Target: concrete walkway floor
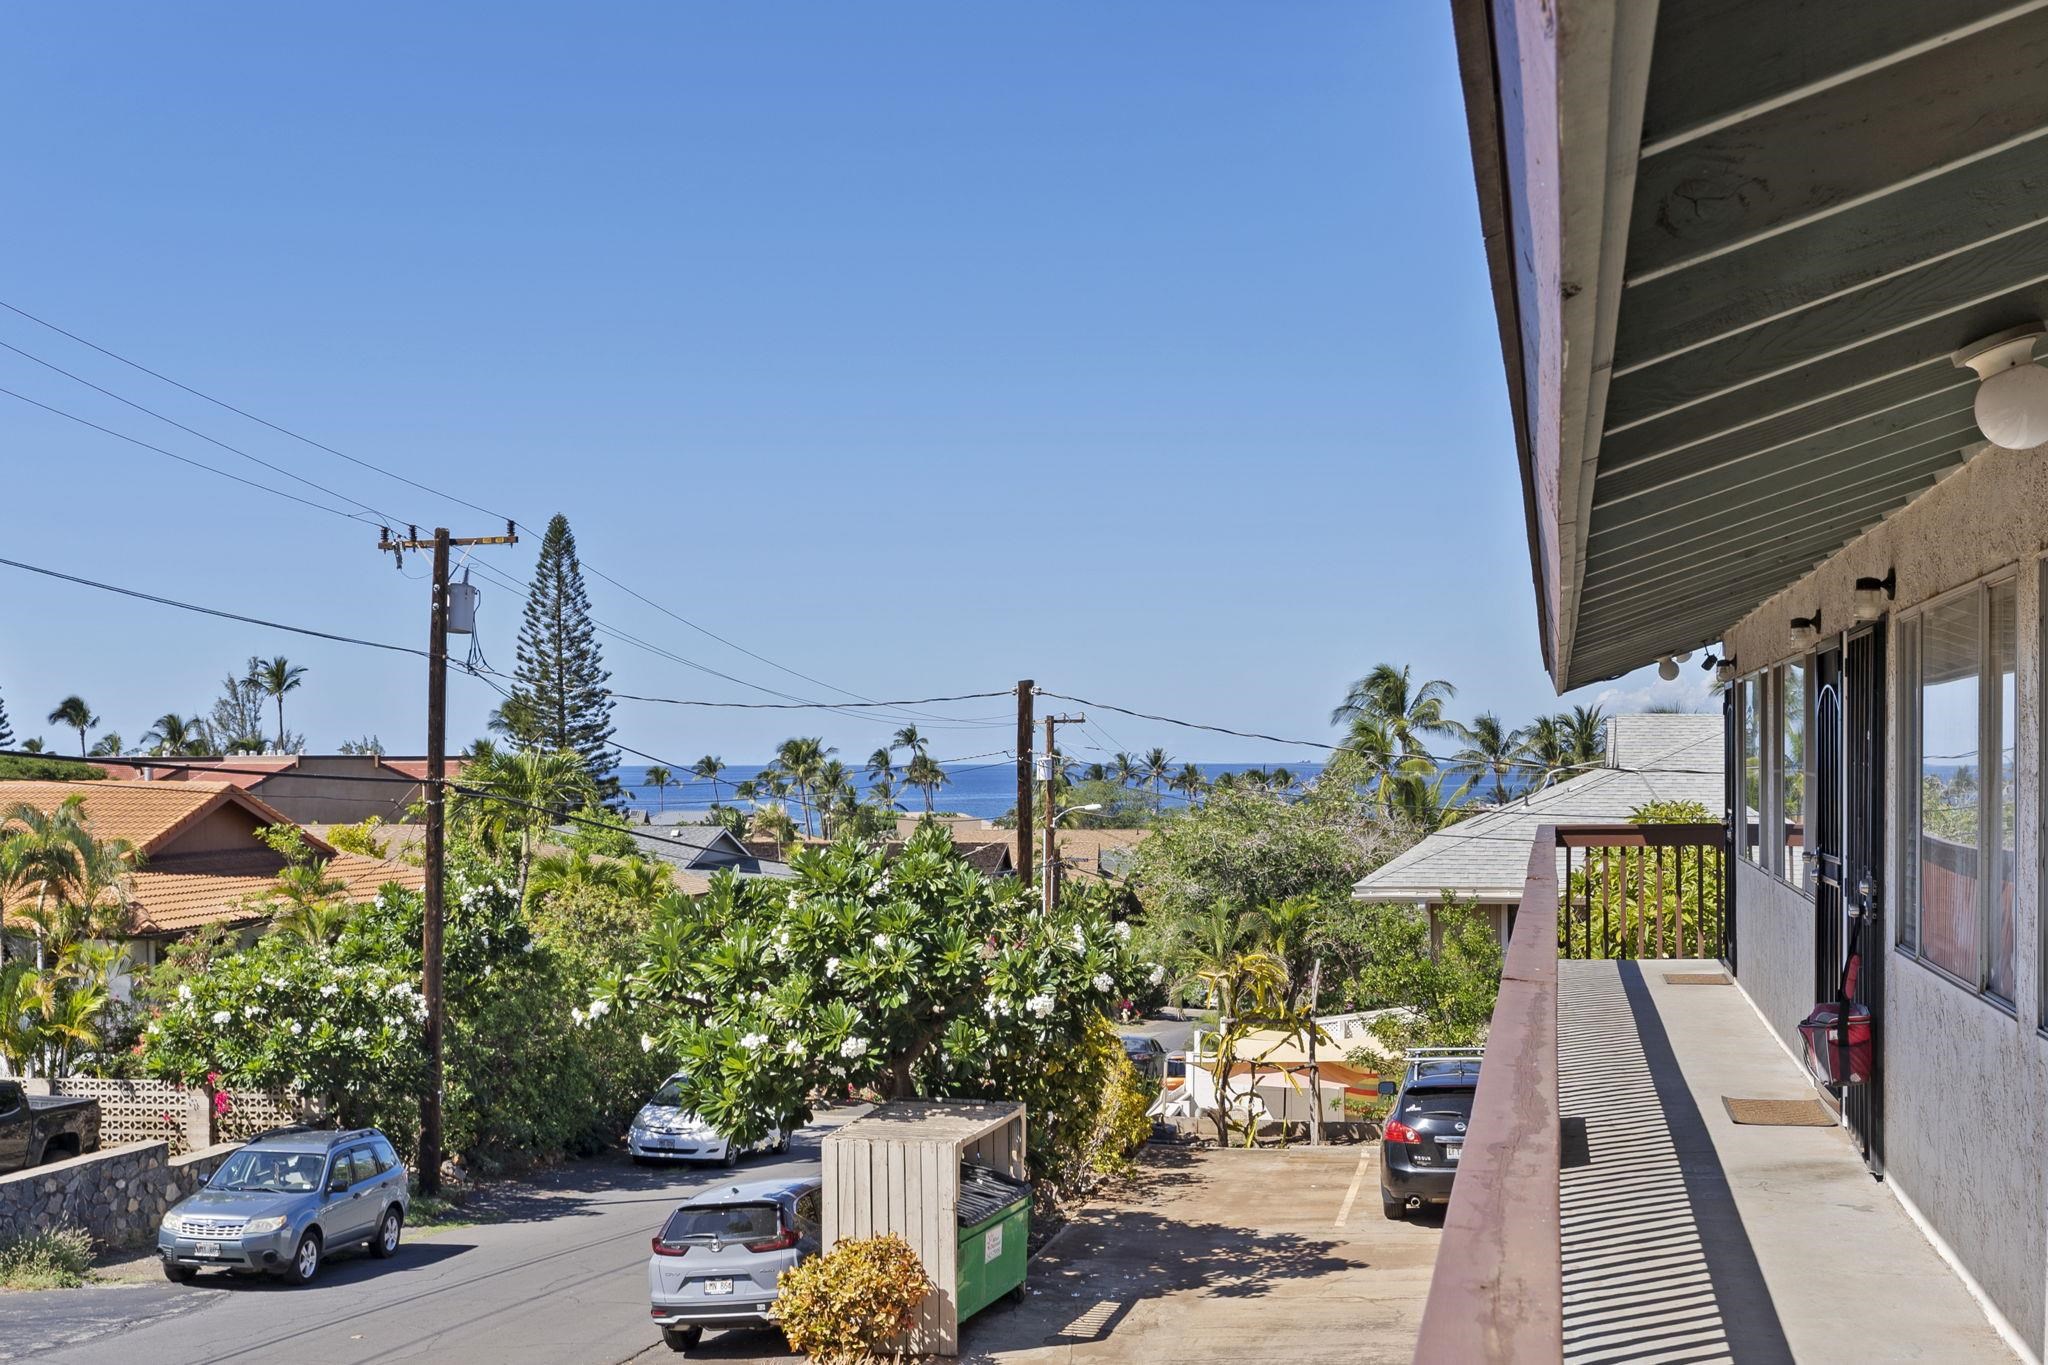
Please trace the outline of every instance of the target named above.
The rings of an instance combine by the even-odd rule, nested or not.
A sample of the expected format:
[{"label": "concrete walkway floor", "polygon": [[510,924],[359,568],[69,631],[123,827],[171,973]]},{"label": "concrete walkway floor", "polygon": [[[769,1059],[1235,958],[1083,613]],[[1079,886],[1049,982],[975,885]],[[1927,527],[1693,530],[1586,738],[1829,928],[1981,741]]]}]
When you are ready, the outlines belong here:
[{"label": "concrete walkway floor", "polygon": [[1734,985],[1671,984],[1665,975],[1720,972],[1715,962],[1567,962],[1559,963],[1560,1104],[1565,1131],[1561,1200],[1567,1362],[1759,1362],[2012,1361],[2014,1357],[1963,1285],[1883,1185],[1869,1175],[1847,1132],[1839,1127],[1767,1127],[1734,1125],[1722,1098],[1810,1099],[1817,1093]]}]

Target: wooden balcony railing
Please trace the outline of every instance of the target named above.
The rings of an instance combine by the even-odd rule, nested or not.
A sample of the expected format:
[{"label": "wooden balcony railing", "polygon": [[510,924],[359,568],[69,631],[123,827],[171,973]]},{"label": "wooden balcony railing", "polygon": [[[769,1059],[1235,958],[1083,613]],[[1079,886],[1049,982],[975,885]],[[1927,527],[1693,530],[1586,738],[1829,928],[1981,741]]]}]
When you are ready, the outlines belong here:
[{"label": "wooden balcony railing", "polygon": [[1718,958],[1727,956],[1727,834],[1718,823],[1558,827],[1556,838],[1564,858],[1557,951],[1567,958]]},{"label": "wooden balcony railing", "polygon": [[1559,1236],[1560,1142],[1557,1029],[1559,914],[1558,838],[1554,827],[1544,826],[1535,839],[1515,928],[1509,945],[1466,1142],[1445,1222],[1414,1356],[1417,1365],[1556,1365],[1562,1354],[1562,1273]]}]

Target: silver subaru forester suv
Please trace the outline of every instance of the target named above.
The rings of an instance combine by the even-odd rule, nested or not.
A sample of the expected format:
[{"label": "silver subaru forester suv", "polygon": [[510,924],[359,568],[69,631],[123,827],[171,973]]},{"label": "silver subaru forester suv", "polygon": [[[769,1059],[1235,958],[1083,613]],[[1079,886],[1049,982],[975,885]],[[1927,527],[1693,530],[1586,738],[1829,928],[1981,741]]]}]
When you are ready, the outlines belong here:
[{"label": "silver subaru forester suv", "polygon": [[184,1284],[206,1266],[271,1273],[296,1284],[311,1280],[326,1255],[351,1245],[367,1245],[373,1255],[387,1258],[396,1252],[410,1203],[407,1172],[387,1138],[375,1129],[336,1130],[293,1127],[266,1131],[228,1157],[203,1187],[166,1212],[159,1229],[158,1250],[166,1278]]}]

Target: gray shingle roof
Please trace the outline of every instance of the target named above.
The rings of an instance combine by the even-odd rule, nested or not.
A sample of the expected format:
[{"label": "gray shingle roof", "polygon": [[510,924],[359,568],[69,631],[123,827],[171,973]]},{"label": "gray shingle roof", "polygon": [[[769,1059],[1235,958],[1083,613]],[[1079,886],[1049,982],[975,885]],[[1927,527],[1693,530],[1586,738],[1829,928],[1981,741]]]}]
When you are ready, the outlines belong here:
[{"label": "gray shingle roof", "polygon": [[1543,825],[1625,824],[1632,811],[1651,801],[1694,801],[1719,817],[1724,811],[1722,718],[1718,715],[1635,714],[1609,718],[1607,766],[1588,771],[1498,809],[1476,815],[1429,836],[1356,883],[1353,896],[1365,900],[1438,902],[1447,892],[1456,898],[1507,904],[1519,903],[1535,832]]}]

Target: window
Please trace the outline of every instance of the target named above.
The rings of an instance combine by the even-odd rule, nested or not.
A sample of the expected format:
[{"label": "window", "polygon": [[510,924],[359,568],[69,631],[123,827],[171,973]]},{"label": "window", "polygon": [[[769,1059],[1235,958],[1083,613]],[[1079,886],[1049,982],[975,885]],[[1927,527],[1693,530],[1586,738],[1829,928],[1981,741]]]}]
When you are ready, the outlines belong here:
[{"label": "window", "polygon": [[1736,813],[1736,823],[1745,854],[1753,862],[1761,865],[1763,846],[1761,815],[1763,803],[1762,758],[1763,675],[1754,675],[1742,681],[1739,702],[1741,731],[1740,738],[1742,773],[1742,809]]},{"label": "window", "polygon": [[398,1161],[395,1151],[387,1140],[381,1137],[372,1138],[369,1149],[374,1159],[376,1171],[380,1173],[389,1172],[397,1167]]},{"label": "window", "polygon": [[1802,660],[1781,666],[1776,672],[1777,789],[1781,835],[1778,868],[1785,879],[1798,886],[1807,885],[1805,809],[1808,664]]},{"label": "window", "polygon": [[1911,714],[1900,730],[1910,794],[1903,864],[1909,925],[1900,937],[1926,961],[1973,987],[2010,1002],[2015,973],[2013,876],[2014,668],[2017,649],[2015,585],[2009,581],[1967,589],[1925,608],[1910,623],[1902,656],[1902,694]]}]

